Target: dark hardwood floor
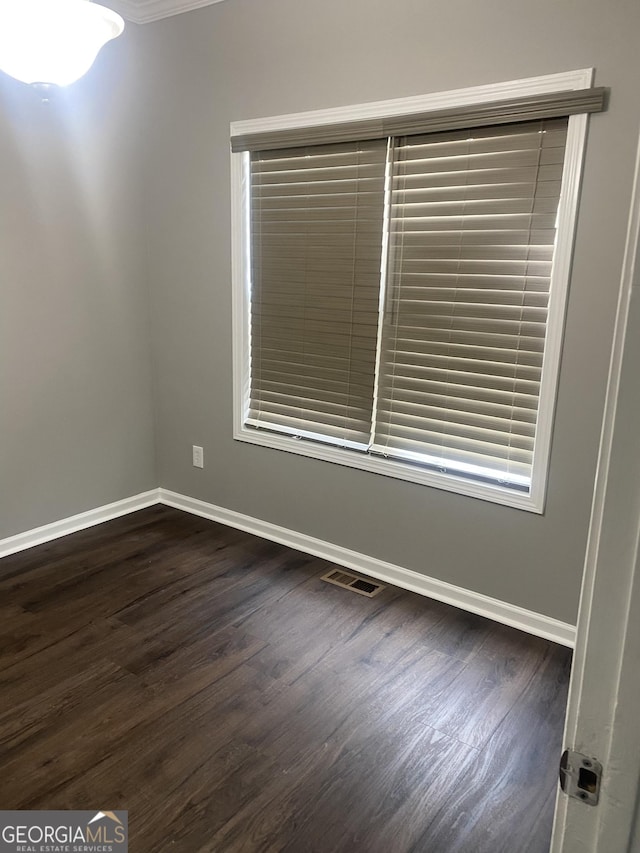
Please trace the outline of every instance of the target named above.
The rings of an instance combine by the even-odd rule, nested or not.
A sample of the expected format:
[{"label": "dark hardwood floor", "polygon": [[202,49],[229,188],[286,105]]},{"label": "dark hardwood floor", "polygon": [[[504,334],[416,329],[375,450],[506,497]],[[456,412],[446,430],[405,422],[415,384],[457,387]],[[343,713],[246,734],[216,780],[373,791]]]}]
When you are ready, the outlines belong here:
[{"label": "dark hardwood floor", "polygon": [[392,587],[369,599],[318,580],[329,568],[323,561],[166,507],[155,507],[0,560],[0,809],[128,809],[132,853],[285,853],[548,853],[570,661],[567,649]]}]

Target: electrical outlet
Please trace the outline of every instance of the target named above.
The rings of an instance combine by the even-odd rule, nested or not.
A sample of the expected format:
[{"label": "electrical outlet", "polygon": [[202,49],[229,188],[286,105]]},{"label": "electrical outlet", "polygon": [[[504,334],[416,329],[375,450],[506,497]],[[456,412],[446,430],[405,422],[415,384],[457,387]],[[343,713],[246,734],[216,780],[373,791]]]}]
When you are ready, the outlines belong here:
[{"label": "electrical outlet", "polygon": [[203,448],[199,446],[193,445],[192,452],[193,466],[199,468],[204,468],[204,461]]}]

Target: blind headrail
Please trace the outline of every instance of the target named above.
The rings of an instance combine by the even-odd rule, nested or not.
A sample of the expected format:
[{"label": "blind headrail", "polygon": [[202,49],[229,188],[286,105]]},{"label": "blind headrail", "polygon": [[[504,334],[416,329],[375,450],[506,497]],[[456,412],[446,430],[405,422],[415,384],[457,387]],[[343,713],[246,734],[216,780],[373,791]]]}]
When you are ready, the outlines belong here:
[{"label": "blind headrail", "polygon": [[231,152],[259,151],[362,140],[380,139],[391,136],[403,136],[533,120],[605,111],[608,90],[603,86],[582,89],[547,93],[439,110],[388,117],[236,135],[231,137]]}]

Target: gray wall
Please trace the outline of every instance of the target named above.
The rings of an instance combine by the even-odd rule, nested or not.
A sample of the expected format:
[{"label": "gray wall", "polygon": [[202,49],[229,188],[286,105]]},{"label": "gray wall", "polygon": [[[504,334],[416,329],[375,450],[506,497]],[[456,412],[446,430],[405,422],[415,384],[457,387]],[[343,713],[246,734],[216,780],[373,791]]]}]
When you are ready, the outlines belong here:
[{"label": "gray wall", "polygon": [[31,90],[0,74],[0,539],[156,486],[150,372],[148,304],[143,266],[146,254],[141,234],[137,108],[140,98],[136,85],[135,27],[126,36],[107,48],[85,80],[58,94],[54,103],[42,104]]},{"label": "gray wall", "polygon": [[[129,26],[123,39],[107,47],[90,74],[47,107],[2,75],[0,84],[0,538],[160,485],[414,569],[426,574],[567,621],[575,620],[627,217],[640,110],[638,98],[640,6],[633,0],[541,0],[536,4],[499,0],[459,0],[436,7],[418,0],[231,0],[141,28]],[[543,517],[371,474],[232,441],[229,121],[410,95],[591,66],[597,67],[597,82],[613,88],[609,112],[591,120],[546,509]],[[205,471],[191,468],[191,444],[205,446]],[[153,376],[149,356],[149,309],[151,316]]]},{"label": "gray wall", "polygon": [[[541,0],[535,3],[506,0],[459,0],[435,5],[414,0],[231,0],[141,29],[142,58],[151,73],[145,106],[149,140],[145,175],[155,376],[159,479],[162,486],[387,560],[435,577],[570,622],[575,620],[628,210],[640,106],[638,98],[640,5],[620,0]],[[546,513],[540,516],[232,440],[232,412],[229,169],[229,121],[404,96],[586,67],[597,67],[597,83],[613,88],[609,111],[591,120],[553,446]],[[205,446],[205,471],[191,468],[191,444]]]}]

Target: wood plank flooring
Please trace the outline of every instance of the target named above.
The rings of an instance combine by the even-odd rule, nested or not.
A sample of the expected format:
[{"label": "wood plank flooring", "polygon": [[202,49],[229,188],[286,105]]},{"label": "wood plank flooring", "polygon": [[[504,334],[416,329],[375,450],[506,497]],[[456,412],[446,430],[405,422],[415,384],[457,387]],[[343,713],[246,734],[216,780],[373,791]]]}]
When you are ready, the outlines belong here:
[{"label": "wood plank flooring", "polygon": [[518,853],[548,853],[570,661],[567,649],[390,586],[371,600],[318,580],[330,567],[323,561],[166,507],[154,507],[0,560],[0,809],[128,809],[132,853]]}]

